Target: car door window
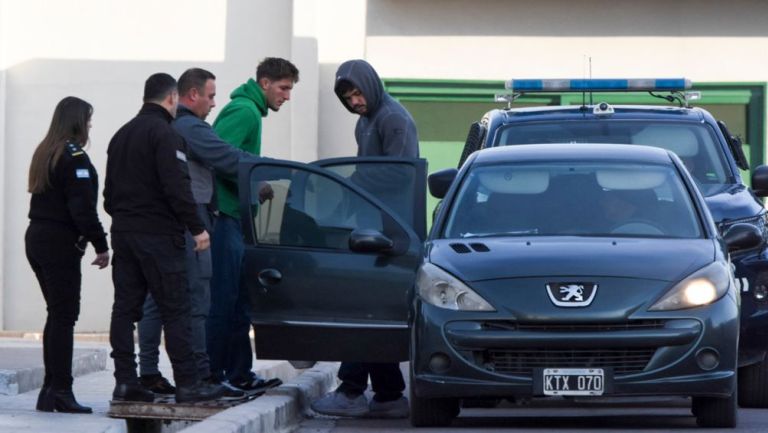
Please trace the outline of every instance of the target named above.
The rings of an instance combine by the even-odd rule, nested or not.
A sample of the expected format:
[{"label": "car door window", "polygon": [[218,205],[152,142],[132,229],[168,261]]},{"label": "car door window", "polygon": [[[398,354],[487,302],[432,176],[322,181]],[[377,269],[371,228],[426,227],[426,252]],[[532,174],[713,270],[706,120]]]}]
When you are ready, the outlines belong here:
[{"label": "car door window", "polygon": [[258,243],[270,245],[348,250],[349,234],[356,229],[372,229],[394,238],[403,237],[402,230],[387,221],[388,217],[379,209],[356,192],[337,180],[321,174],[289,167],[271,166],[262,166],[252,171],[250,176],[251,190],[250,202],[255,238]]},{"label": "car door window", "polygon": [[426,212],[424,204],[426,200],[426,186],[424,181],[426,170],[426,161],[422,159],[415,159],[388,157],[360,157],[358,158],[341,158],[318,161],[314,163],[360,187],[383,203],[415,231],[422,240],[426,237]]},{"label": "car door window", "polygon": [[407,164],[396,164],[388,162],[380,163],[364,163],[325,167],[329,170],[359,186],[380,200],[392,209],[405,221],[411,221],[413,209],[413,188],[415,173],[415,167]]}]

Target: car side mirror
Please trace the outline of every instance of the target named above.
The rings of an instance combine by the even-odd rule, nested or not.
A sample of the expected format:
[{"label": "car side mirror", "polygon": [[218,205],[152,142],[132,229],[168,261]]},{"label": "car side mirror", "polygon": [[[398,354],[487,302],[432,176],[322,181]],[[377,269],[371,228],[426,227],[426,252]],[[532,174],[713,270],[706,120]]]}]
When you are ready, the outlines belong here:
[{"label": "car side mirror", "polygon": [[740,250],[755,248],[761,244],[763,239],[762,234],[758,228],[752,224],[742,223],[738,223],[728,228],[728,230],[722,235],[727,246],[729,252]]},{"label": "car side mirror", "polygon": [[768,166],[764,165],[760,165],[752,171],[751,181],[751,185],[752,189],[756,195],[760,197],[764,197],[768,196]]},{"label": "car side mirror", "polygon": [[456,177],[458,172],[457,168],[447,168],[433,173],[428,176],[428,185],[430,193],[433,197],[441,199],[444,198],[452,183]]},{"label": "car side mirror", "polygon": [[371,229],[357,229],[351,232],[349,240],[349,246],[350,250],[361,253],[382,252],[386,252],[391,251],[394,245],[393,241],[379,231]]}]

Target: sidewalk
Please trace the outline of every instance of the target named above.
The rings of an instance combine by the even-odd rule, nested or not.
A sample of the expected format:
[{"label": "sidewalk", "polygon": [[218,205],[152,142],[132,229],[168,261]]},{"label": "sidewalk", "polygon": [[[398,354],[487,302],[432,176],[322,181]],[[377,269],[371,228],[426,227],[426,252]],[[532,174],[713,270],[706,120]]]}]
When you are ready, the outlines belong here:
[{"label": "sidewalk", "polygon": [[[42,364],[41,342],[32,338],[14,338],[7,335],[0,335],[0,433],[22,432],[27,433],[59,432],[64,433],[121,433],[127,431],[126,421],[107,417],[111,395],[114,386],[113,365],[108,356],[110,345],[101,338],[76,338],[74,364],[84,366],[75,369],[74,392],[80,403],[93,408],[94,414],[82,415],[38,412],[34,409],[44,372]],[[266,378],[278,377],[284,381],[283,385],[254,400],[224,411],[201,422],[192,424],[174,423],[164,427],[164,431],[177,431],[185,427],[184,431],[192,433],[222,432],[243,433],[279,433],[288,432],[297,425],[312,399],[326,392],[335,382],[336,364],[322,363],[310,370],[295,370],[287,361],[261,361],[255,360],[254,371]],[[172,377],[170,363],[162,350],[160,368],[167,377]],[[17,379],[14,387],[12,378]]]}]

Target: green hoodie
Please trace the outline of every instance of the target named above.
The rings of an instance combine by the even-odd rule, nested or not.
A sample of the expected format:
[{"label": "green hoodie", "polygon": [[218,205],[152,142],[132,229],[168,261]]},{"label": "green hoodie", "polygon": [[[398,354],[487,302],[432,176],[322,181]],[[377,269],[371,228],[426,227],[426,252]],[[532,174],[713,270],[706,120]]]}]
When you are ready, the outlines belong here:
[{"label": "green hoodie", "polygon": [[[231,100],[222,110],[213,124],[213,128],[220,138],[238,148],[256,155],[260,155],[261,145],[262,117],[267,117],[268,109],[264,93],[254,78],[249,81],[235,89],[230,95]],[[219,211],[234,218],[239,218],[239,200],[237,182],[217,176],[217,194]]]}]

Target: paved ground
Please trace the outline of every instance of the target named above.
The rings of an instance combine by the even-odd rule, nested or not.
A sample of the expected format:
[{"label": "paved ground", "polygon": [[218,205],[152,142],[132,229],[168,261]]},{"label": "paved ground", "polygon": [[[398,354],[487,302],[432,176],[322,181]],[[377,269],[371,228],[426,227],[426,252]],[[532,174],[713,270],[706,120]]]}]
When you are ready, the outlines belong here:
[{"label": "paved ground", "polygon": [[[57,432],[64,433],[117,433],[126,431],[125,421],[106,417],[114,384],[112,361],[108,357],[109,345],[101,338],[85,338],[89,341],[75,341],[77,359],[89,360],[88,370],[77,371],[74,383],[74,393],[80,403],[93,408],[94,414],[82,415],[36,412],[35,406],[40,384],[33,389],[0,396],[0,433],[22,432],[27,433]],[[292,393],[296,385],[290,385],[284,389],[276,390],[271,400],[263,396],[243,406],[259,407],[262,413],[257,414],[252,409],[237,415],[237,422],[228,422],[233,431],[278,431],[274,429],[265,429],[257,424],[243,430],[239,424],[250,425],[249,416],[260,419],[266,414],[274,418],[275,414],[287,413],[273,423],[287,432],[290,425],[295,424],[301,412],[296,402],[302,399],[298,392]],[[12,338],[0,336],[0,380],[23,373],[42,384],[42,366],[41,343],[33,338]],[[297,381],[297,372],[286,361],[255,361],[254,370],[266,377],[280,377],[284,382]],[[166,376],[171,377],[170,363],[163,352],[160,368]],[[266,403],[280,399],[280,405],[294,407],[290,413],[282,412]],[[201,423],[195,426],[198,431],[229,431],[220,427],[211,430]],[[316,385],[324,378],[331,377],[329,373],[318,373],[312,383]],[[327,385],[317,389],[315,393],[325,392]]]}]

